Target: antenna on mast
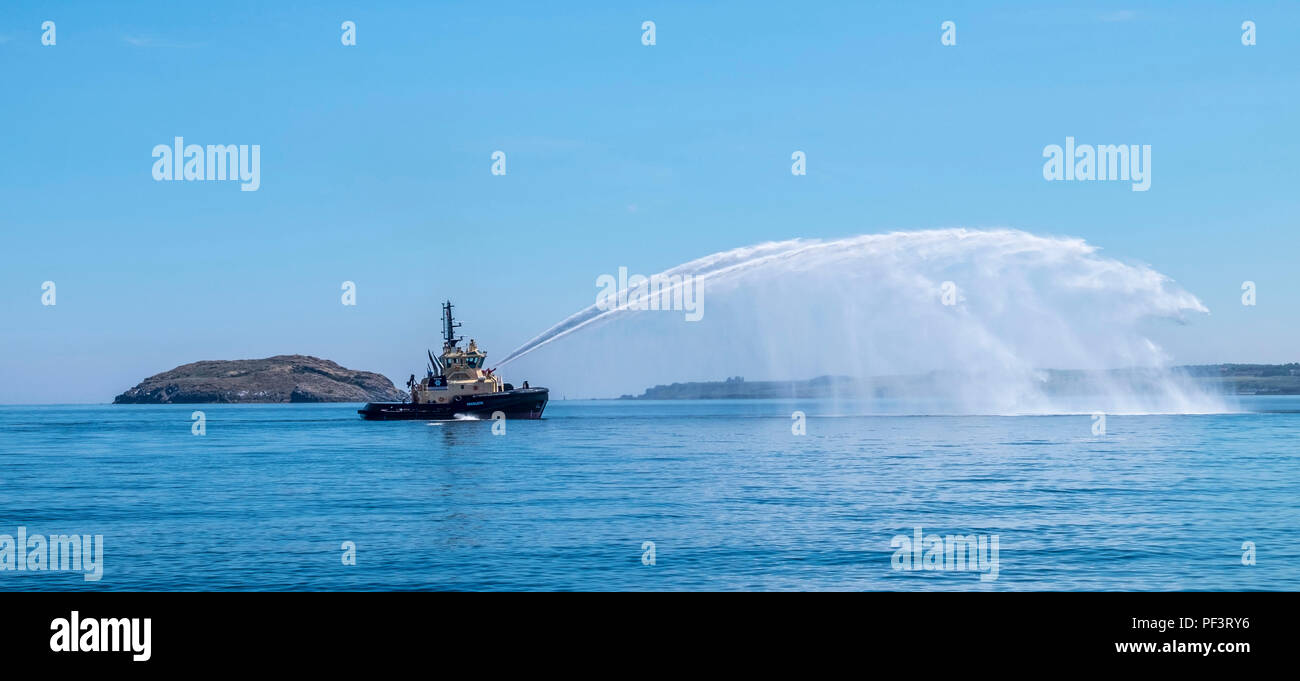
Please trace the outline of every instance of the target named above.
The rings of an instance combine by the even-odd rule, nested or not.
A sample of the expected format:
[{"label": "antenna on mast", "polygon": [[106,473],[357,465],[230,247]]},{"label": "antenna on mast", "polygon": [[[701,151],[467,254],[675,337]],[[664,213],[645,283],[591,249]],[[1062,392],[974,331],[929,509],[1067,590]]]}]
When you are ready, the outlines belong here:
[{"label": "antenna on mast", "polygon": [[448,299],[443,305],[443,313],[442,320],[443,324],[444,348],[453,348],[464,338],[455,336],[455,329],[462,325],[454,321],[452,310],[453,306]]}]

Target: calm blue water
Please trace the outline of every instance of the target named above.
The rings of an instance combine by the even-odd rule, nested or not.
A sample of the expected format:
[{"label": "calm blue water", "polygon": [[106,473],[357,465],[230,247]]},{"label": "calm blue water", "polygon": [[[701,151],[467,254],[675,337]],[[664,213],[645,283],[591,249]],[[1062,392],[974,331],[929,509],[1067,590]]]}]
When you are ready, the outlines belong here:
[{"label": "calm blue water", "polygon": [[[352,405],[256,405],[0,407],[0,533],[104,534],[104,577],[94,584],[73,573],[0,571],[0,589],[264,590],[521,589],[926,589],[1041,590],[1300,589],[1300,398],[1247,398],[1242,406],[1262,413],[1197,416],[1109,416],[1104,437],[1093,437],[1090,416],[982,417],[831,416],[843,406],[809,401],[551,402],[544,421],[508,422],[506,435],[493,436],[490,421],[363,423]],[[940,534],[998,534],[999,579],[984,583],[972,572],[905,572],[892,570],[890,539],[919,525]],[[807,435],[791,435],[791,411],[807,412]],[[192,410],[206,412],[206,436],[191,435]],[[1256,542],[1258,565],[1240,564],[1244,541]],[[356,566],[341,564],[345,540],[357,545]],[[655,565],[642,565],[644,541],[655,542]]]}]

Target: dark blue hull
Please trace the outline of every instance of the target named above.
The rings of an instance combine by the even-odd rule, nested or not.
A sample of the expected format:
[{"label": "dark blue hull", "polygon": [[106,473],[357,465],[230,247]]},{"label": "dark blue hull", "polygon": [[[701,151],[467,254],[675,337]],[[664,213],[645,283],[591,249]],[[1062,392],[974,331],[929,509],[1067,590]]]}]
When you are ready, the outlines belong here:
[{"label": "dark blue hull", "polygon": [[540,419],[550,396],[547,388],[523,388],[463,398],[444,404],[382,403],[369,403],[357,412],[366,420],[452,420],[458,417],[470,417],[490,419],[495,412],[503,412],[507,420],[528,419]]}]

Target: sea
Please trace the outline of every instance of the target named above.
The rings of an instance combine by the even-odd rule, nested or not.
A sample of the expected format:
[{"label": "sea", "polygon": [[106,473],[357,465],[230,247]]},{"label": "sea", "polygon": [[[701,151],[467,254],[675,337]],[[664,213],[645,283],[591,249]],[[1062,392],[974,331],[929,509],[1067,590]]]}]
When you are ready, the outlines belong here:
[{"label": "sea", "polygon": [[[1300,396],[1247,396],[1236,413],[1188,415],[1108,415],[1101,424],[1095,415],[943,416],[877,413],[838,401],[798,400],[599,401],[553,400],[537,421],[365,422],[354,404],[0,406],[0,590],[348,590],[933,590],[1034,591],[1300,590]],[[98,580],[78,570],[16,569],[16,538],[5,557],[4,536],[15,537],[25,535],[102,537]],[[953,539],[969,538],[985,550],[964,565],[946,556],[970,547]]]}]

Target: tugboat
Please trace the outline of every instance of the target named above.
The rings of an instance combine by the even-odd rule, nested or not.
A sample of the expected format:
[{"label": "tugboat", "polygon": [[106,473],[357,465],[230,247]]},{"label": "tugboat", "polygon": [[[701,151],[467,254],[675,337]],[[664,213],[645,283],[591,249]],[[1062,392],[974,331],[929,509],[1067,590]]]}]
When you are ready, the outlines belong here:
[{"label": "tugboat", "polygon": [[495,369],[484,369],[486,355],[472,338],[465,350],[458,345],[464,339],[455,335],[460,323],[454,321],[450,300],[443,304],[442,320],[444,343],[441,355],[436,358],[428,351],[429,362],[425,377],[417,382],[413,374],[407,383],[410,395],[410,401],[368,403],[358,412],[364,420],[450,420],[458,418],[492,418],[498,411],[507,419],[540,419],[548,400],[548,388],[531,388],[525,380],[522,388],[517,388],[494,375]]}]

